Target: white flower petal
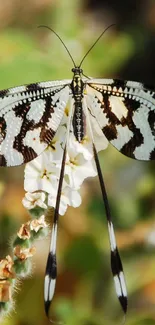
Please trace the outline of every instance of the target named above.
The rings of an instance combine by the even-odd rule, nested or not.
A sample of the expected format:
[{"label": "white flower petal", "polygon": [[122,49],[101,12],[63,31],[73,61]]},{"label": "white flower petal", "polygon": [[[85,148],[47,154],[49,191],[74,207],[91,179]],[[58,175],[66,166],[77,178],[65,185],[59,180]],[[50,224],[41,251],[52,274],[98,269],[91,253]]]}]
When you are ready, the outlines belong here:
[{"label": "white flower petal", "polygon": [[57,182],[58,177],[60,172],[59,170],[53,162],[50,162],[49,157],[50,153],[46,150],[44,153],[26,165],[25,171],[24,188],[27,192],[32,192],[40,190],[50,193],[53,187]]},{"label": "white flower petal", "polygon": [[51,142],[47,149],[46,148],[46,152],[48,152],[48,157],[49,161],[54,162],[52,163],[60,162],[62,158],[63,153],[63,149],[64,145],[63,144],[65,140],[66,136],[66,127],[63,125],[61,125],[58,129],[54,138]]},{"label": "white flower petal", "polygon": [[[68,199],[66,198],[62,198],[62,195],[61,197],[59,210],[59,214],[62,215],[64,215],[67,209],[68,204],[66,203],[68,203]],[[56,202],[56,194],[55,196],[50,194],[49,193],[48,200],[48,205],[55,208]]]},{"label": "white flower petal", "polygon": [[97,175],[97,174],[94,162],[93,160],[89,161],[84,160],[84,158],[78,157],[75,164],[71,163],[71,162],[66,164],[65,169],[65,174],[67,174],[69,178],[69,185],[74,188],[77,189],[80,187],[83,182],[85,178],[89,177],[93,177]]},{"label": "white flower petal", "polygon": [[35,193],[31,193],[27,192],[25,195],[25,196],[22,201],[23,204],[25,208],[29,209],[33,209],[34,207],[38,206],[45,209],[47,208],[47,206],[44,202],[46,197],[45,194],[46,193],[39,192]]},{"label": "white flower petal", "polygon": [[68,150],[69,154],[73,156],[74,155],[78,155],[76,154],[82,153],[85,159],[88,160],[92,159],[93,157],[92,142],[90,138],[86,135],[80,144],[79,142],[78,142],[73,134],[73,132],[70,136]]},{"label": "white flower petal", "polygon": [[64,194],[67,198],[68,196],[68,205],[75,207],[81,206],[80,205],[82,201],[81,197],[78,191],[75,190],[70,188],[68,185],[63,191],[63,196]]}]

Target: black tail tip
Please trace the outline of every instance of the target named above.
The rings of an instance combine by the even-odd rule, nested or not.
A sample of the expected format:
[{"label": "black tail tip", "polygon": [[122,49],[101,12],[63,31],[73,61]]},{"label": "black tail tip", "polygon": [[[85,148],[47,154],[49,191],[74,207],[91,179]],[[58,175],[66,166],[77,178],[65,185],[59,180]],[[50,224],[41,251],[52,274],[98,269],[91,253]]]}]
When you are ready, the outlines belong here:
[{"label": "black tail tip", "polygon": [[44,302],[45,312],[47,317],[49,318],[49,311],[51,303],[48,299],[47,301]]},{"label": "black tail tip", "polygon": [[125,314],[127,313],[127,309],[128,305],[127,297],[123,296],[120,296],[119,299],[121,306]]}]

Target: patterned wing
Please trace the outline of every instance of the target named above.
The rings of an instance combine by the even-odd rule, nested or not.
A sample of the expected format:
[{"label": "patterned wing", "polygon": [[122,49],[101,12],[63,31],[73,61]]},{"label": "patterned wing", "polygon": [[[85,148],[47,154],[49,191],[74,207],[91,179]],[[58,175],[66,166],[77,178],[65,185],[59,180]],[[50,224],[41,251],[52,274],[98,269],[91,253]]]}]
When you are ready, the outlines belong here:
[{"label": "patterned wing", "polygon": [[33,159],[43,152],[54,136],[63,116],[65,108],[67,104],[69,96],[70,88],[69,89],[70,80],[64,80],[63,82],[59,81],[36,83],[0,91],[0,166],[14,166],[23,164]]},{"label": "patterned wing", "polygon": [[138,82],[114,80],[112,79],[98,79],[94,80],[88,80],[86,84],[86,101],[91,115],[95,116],[98,123],[104,134],[113,146],[125,155],[138,160],[155,160],[155,93],[150,86],[150,88]]}]

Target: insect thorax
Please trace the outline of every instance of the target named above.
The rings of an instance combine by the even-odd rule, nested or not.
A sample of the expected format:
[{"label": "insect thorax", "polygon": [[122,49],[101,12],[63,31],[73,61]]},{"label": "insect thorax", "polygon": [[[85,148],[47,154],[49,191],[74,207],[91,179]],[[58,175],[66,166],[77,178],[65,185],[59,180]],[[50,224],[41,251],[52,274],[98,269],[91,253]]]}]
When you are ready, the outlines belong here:
[{"label": "insect thorax", "polygon": [[85,135],[86,130],[85,125],[85,115],[83,111],[82,103],[83,95],[84,88],[85,86],[81,78],[81,76],[80,72],[75,72],[73,78],[71,85],[74,101],[74,107],[73,124],[73,128],[74,134],[78,142],[81,142],[83,139]]}]

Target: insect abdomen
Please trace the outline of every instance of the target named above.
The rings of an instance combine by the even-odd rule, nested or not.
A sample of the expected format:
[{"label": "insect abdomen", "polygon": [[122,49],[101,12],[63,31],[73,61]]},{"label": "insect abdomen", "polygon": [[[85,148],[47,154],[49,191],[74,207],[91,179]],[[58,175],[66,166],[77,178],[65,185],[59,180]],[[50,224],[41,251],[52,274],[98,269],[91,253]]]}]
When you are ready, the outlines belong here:
[{"label": "insect abdomen", "polygon": [[73,130],[75,137],[79,143],[80,142],[83,140],[83,139],[85,135],[86,130],[85,129],[85,117],[82,106],[82,101],[75,101],[74,106],[75,104],[75,108],[73,118]]},{"label": "insect abdomen", "polygon": [[75,137],[76,138],[78,142],[80,142],[82,141],[84,136],[85,136],[85,116],[83,110],[82,104],[83,94],[84,85],[79,74],[75,74],[72,81],[71,86],[72,91],[74,100],[74,106],[73,125],[73,130]]}]

